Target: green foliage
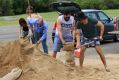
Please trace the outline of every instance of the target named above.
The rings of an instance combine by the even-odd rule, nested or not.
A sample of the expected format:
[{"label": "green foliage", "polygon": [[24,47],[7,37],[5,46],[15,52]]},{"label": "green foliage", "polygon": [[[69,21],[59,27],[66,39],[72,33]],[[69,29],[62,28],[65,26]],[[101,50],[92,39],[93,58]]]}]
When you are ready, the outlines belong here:
[{"label": "green foliage", "polygon": [[27,4],[27,0],[13,0],[13,9],[15,14],[19,14],[27,12],[26,11]]},{"label": "green foliage", "polygon": [[82,8],[83,8],[90,9],[88,8],[94,9],[92,8],[97,9],[111,9],[109,8],[116,9],[117,8],[118,10],[119,6],[119,1],[117,0],[75,0],[75,2],[79,4],[81,7]]},{"label": "green foliage", "polygon": [[13,15],[14,14],[13,11],[13,1],[11,0],[0,0],[0,15],[2,16],[9,15]]},{"label": "green foliage", "polygon": [[[14,15],[18,14],[22,14],[26,12],[26,8],[28,7],[28,0],[0,0],[0,16],[11,15],[16,14]],[[119,7],[119,0],[65,0],[68,1],[74,1],[79,4],[81,8],[85,8],[87,9],[91,8],[92,10],[92,8],[97,9],[118,9]],[[49,8],[49,4],[55,1],[65,1],[63,0],[30,0],[31,7],[32,5],[33,7],[34,12],[44,12],[51,11],[50,6]]]},{"label": "green foliage", "polygon": [[80,8],[91,9],[89,8],[94,9],[106,9],[107,8],[104,3],[104,0],[76,0],[76,2],[82,7]]},{"label": "green foliage", "polygon": [[31,4],[33,7],[35,12],[46,12],[50,10],[50,6],[49,8],[50,3],[54,2],[52,1],[57,1],[55,0],[31,0]]},{"label": "green foliage", "polygon": [[[0,16],[10,15],[17,14],[21,14],[26,12],[26,8],[28,7],[28,0],[0,0]],[[49,4],[54,1],[57,1],[55,0],[30,0],[31,7],[32,5],[35,12],[45,12],[50,10]]]}]

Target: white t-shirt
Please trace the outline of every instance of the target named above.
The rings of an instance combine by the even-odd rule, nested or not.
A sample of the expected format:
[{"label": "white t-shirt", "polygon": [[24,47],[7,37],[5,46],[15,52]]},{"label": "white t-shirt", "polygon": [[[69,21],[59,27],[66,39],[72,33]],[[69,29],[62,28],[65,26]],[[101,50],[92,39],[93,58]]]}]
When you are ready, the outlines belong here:
[{"label": "white t-shirt", "polygon": [[[64,16],[65,15],[62,15],[57,18],[61,20],[62,34],[63,37],[66,42],[71,42],[73,40],[73,36],[71,30],[72,32],[72,27],[74,23],[74,17],[72,16],[71,15],[68,21],[65,21]],[[58,34],[58,30],[56,28],[56,34]]]}]

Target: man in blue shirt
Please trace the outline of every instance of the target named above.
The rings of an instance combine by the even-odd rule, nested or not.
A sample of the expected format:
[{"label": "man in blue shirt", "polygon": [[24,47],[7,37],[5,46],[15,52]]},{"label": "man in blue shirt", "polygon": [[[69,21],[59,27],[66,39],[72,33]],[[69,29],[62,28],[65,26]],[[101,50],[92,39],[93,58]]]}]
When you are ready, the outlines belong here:
[{"label": "man in blue shirt", "polygon": [[44,49],[44,53],[48,54],[48,48],[46,43],[47,35],[48,26],[47,22],[40,17],[36,18],[29,18],[28,22],[30,26],[30,28],[33,34],[32,37],[32,43],[34,44],[38,44],[42,43],[43,49]]}]

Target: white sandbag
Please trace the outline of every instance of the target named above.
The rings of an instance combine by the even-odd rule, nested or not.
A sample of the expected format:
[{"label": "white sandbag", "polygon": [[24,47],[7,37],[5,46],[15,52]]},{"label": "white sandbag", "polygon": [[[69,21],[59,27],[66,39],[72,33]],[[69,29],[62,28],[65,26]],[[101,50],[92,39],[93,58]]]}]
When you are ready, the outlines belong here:
[{"label": "white sandbag", "polygon": [[19,79],[17,78],[21,75],[22,71],[20,68],[15,68],[13,69],[12,70],[12,71],[4,76],[5,77],[0,78],[0,80],[14,80]]}]

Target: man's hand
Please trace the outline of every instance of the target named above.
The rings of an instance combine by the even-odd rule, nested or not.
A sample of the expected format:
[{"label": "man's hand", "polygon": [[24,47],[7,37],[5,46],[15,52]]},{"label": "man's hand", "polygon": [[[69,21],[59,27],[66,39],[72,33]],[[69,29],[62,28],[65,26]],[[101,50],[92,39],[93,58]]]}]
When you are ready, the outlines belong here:
[{"label": "man's hand", "polygon": [[76,47],[77,49],[81,47],[82,46],[78,43],[77,42]]},{"label": "man's hand", "polygon": [[62,44],[65,45],[67,43],[63,40],[62,39]]},{"label": "man's hand", "polygon": [[98,38],[101,40],[103,40],[103,37],[101,36]]}]

